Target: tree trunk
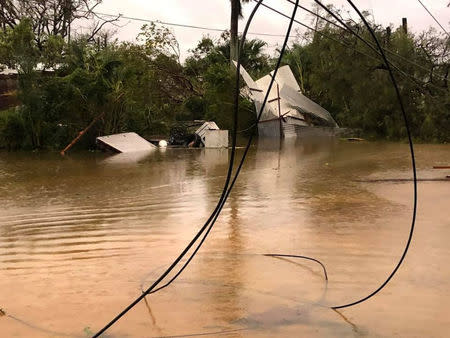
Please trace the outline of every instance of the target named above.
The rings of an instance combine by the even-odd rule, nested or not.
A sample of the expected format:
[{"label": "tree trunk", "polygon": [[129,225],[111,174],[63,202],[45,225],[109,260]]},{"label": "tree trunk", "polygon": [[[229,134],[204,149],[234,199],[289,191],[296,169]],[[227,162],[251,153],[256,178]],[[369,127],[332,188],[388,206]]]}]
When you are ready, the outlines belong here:
[{"label": "tree trunk", "polygon": [[231,14],[230,37],[230,61],[232,65],[232,60],[237,61],[238,57],[239,42],[238,39],[238,24],[240,12],[240,0],[231,0]]}]

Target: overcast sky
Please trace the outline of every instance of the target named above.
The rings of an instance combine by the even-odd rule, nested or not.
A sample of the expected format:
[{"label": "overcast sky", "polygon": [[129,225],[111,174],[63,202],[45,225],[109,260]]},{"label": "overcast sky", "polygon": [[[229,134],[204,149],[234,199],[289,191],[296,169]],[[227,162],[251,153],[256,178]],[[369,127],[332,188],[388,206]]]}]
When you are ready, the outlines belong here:
[{"label": "overcast sky", "polygon": [[[97,8],[97,12],[116,14],[120,13],[125,16],[190,25],[202,26],[220,29],[229,29],[230,6],[229,0],[103,0],[102,4]],[[417,0],[354,0],[355,4],[362,10],[367,10],[372,13],[376,22],[386,26],[391,23],[397,26],[401,24],[402,17],[407,17],[409,28],[416,32],[425,30],[432,26],[441,31],[438,26]],[[251,32],[275,34],[284,34],[287,28],[288,20],[265,8],[261,7],[251,27]],[[180,45],[183,59],[187,56],[188,50],[193,48],[203,35],[218,37],[221,33],[188,28],[171,27]],[[446,7],[450,0],[421,0],[448,31],[450,27],[450,8]],[[122,28],[117,28],[117,37],[121,40],[133,41],[139,32],[143,22],[121,19]],[[292,13],[293,6],[284,0],[265,0],[264,3],[288,14]],[[268,43],[270,54],[282,41],[283,37],[276,37],[258,36]],[[323,3],[333,4],[338,7],[343,7],[352,17],[356,17],[345,0],[331,0]],[[244,19],[240,21],[240,28],[244,28],[245,22],[255,3],[251,2],[244,7]],[[312,23],[312,18],[300,9],[297,14],[297,19],[309,25]],[[304,7],[313,8],[314,0],[302,0],[301,3]],[[306,29],[300,28],[301,33]]]}]

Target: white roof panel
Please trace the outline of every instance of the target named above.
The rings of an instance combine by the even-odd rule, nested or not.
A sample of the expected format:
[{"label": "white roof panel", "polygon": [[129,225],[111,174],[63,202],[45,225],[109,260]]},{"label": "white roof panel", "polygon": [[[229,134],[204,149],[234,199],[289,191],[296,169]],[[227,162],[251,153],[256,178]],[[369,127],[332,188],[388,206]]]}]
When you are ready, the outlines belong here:
[{"label": "white roof panel", "polygon": [[152,144],[137,134],[133,132],[130,133],[126,133],[97,137],[97,142],[103,143],[119,152],[123,153],[132,152],[136,152],[150,150],[157,148]]}]

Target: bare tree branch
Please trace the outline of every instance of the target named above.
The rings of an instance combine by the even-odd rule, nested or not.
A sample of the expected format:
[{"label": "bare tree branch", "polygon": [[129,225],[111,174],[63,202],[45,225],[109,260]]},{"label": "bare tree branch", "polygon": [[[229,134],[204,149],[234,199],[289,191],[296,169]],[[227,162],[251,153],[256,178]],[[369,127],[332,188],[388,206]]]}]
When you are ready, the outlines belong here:
[{"label": "bare tree branch", "polygon": [[85,20],[90,20],[94,23],[92,29],[87,35],[89,41],[92,41],[101,31],[107,24],[113,24],[119,20],[120,16],[106,19],[96,14],[94,11],[101,2],[101,0],[0,0],[0,29],[13,28],[24,18],[28,18],[31,20],[33,29],[35,34],[35,39],[40,49],[49,35],[57,35],[66,38],[70,38],[71,27],[78,21]]}]

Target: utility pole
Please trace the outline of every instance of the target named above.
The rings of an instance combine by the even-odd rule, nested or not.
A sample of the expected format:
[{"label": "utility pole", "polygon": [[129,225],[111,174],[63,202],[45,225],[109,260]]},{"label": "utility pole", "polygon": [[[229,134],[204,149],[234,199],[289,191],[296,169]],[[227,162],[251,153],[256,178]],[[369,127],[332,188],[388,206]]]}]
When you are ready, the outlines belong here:
[{"label": "utility pole", "polygon": [[230,63],[233,70],[233,61],[237,61],[239,52],[238,49],[238,24],[240,13],[241,7],[240,0],[231,0],[231,11],[230,34]]}]

